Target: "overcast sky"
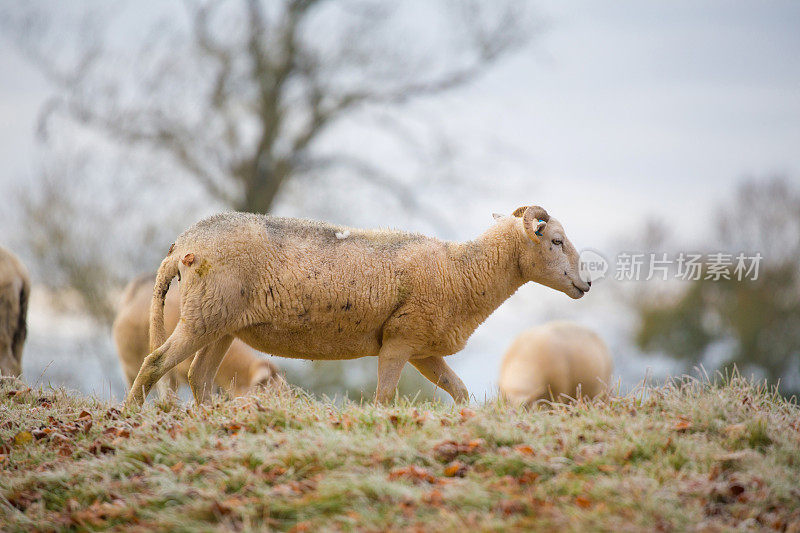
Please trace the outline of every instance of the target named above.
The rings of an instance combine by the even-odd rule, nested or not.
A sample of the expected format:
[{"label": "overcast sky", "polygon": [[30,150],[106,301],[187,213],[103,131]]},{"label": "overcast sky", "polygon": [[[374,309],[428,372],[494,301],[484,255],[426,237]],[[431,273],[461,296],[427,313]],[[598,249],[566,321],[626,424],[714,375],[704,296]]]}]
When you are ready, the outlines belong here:
[{"label": "overcast sky", "polygon": [[[489,224],[491,210],[512,209],[519,203],[538,203],[562,221],[575,245],[601,247],[621,235],[633,233],[647,215],[672,219],[677,230],[693,238],[709,215],[709,207],[730,197],[736,182],[746,176],[763,177],[778,173],[800,181],[800,1],[751,1],[596,2],[588,1],[537,4],[548,30],[473,86],[420,105],[444,119],[444,129],[470,145],[483,144],[485,154],[497,153],[497,173],[487,172],[499,192],[485,205],[477,198],[464,231],[470,234]],[[33,131],[38,108],[49,91],[44,82],[6,40],[0,40],[0,192],[6,196],[12,184],[24,180],[35,167]],[[467,384],[486,391],[494,377],[478,370]],[[503,180],[503,158],[514,153],[516,179]],[[0,216],[0,243],[4,242],[2,220]]]}]

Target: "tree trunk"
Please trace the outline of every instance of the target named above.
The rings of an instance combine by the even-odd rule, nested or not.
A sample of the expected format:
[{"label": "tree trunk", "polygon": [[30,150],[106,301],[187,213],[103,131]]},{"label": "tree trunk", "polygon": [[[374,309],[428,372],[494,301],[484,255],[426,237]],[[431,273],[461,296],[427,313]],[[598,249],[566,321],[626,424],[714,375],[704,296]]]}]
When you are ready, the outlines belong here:
[{"label": "tree trunk", "polygon": [[286,172],[272,168],[263,168],[255,171],[255,175],[245,181],[246,185],[244,193],[244,196],[236,206],[237,210],[256,213],[269,213],[276,197],[286,176]]}]

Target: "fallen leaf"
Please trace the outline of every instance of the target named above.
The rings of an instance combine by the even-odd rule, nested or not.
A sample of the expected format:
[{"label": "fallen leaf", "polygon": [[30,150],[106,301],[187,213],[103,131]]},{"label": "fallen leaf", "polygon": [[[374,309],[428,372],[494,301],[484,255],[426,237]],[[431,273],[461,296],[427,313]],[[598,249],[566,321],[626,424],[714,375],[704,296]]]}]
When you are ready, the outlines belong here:
[{"label": "fallen leaf", "polygon": [[531,484],[535,482],[540,477],[539,473],[532,471],[526,471],[516,478],[516,481],[520,484]]},{"label": "fallen leaf", "polygon": [[682,419],[675,423],[675,424],[672,429],[676,431],[682,432],[687,430],[692,427],[692,425],[691,421],[684,419]]},{"label": "fallen leaf", "polygon": [[443,495],[439,489],[433,489],[422,497],[423,502],[437,507],[443,505],[444,501]]},{"label": "fallen leaf", "polygon": [[464,407],[459,411],[461,418],[462,422],[475,416],[476,416],[476,412],[470,408]]},{"label": "fallen leaf", "polygon": [[77,420],[79,421],[84,420],[90,420],[93,418],[92,417],[91,413],[85,410],[82,410],[78,416]]},{"label": "fallen leaf", "polygon": [[530,445],[525,444],[521,444],[514,447],[514,450],[521,454],[526,455],[531,455],[529,456],[535,455],[535,451],[534,450]]},{"label": "fallen leaf", "polygon": [[470,454],[478,452],[483,449],[485,442],[481,439],[476,439],[471,441],[462,443],[451,440],[444,441],[434,446],[433,451],[434,457],[441,462],[449,462],[453,460],[460,454]]},{"label": "fallen leaf", "polygon": [[13,437],[14,444],[18,446],[23,446],[29,443],[34,440],[34,436],[28,431],[22,431],[18,433]]},{"label": "fallen leaf", "polygon": [[587,498],[583,496],[577,496],[575,499],[575,504],[579,506],[579,507],[583,509],[587,509],[591,507],[592,506],[592,502]]},{"label": "fallen leaf", "polygon": [[460,461],[452,461],[444,470],[444,475],[447,477],[464,477],[466,474],[468,469],[467,465]]},{"label": "fallen leaf", "polygon": [[182,461],[180,461],[176,463],[169,469],[174,473],[178,473],[182,471],[186,464]]},{"label": "fallen leaf", "polygon": [[606,473],[612,473],[616,471],[617,467],[613,465],[605,464],[600,464],[602,465],[598,465],[598,469],[603,472]]},{"label": "fallen leaf", "polygon": [[509,516],[513,514],[517,514],[524,513],[527,509],[527,505],[523,502],[519,500],[502,500],[499,505],[500,510],[505,516]]},{"label": "fallen leaf", "polygon": [[436,483],[436,477],[431,474],[426,468],[414,465],[412,465],[405,467],[398,467],[389,472],[389,480],[406,479],[416,482],[424,481],[430,483]]},{"label": "fallen leaf", "polygon": [[98,439],[90,445],[88,449],[92,454],[97,455],[106,454],[114,451],[115,449],[113,446]]}]

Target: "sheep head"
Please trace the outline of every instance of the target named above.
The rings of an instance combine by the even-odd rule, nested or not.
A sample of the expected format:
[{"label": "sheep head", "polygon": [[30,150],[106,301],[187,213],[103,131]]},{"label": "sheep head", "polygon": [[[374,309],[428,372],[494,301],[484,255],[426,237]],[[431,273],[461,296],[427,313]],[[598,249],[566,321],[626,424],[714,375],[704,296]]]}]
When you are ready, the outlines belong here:
[{"label": "sheep head", "polygon": [[579,253],[566,236],[563,226],[540,206],[523,206],[514,211],[513,216],[519,220],[518,227],[522,233],[525,244],[520,255],[520,270],[527,279],[560,291],[575,299],[581,298],[590,288],[590,284],[582,280],[579,274]]}]

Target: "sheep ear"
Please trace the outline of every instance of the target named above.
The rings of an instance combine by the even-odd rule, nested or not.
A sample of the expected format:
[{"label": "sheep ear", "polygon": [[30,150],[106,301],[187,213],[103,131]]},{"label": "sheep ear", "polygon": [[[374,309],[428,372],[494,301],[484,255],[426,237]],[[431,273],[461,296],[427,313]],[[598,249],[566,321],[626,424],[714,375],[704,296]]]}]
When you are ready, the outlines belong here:
[{"label": "sheep ear", "polygon": [[504,217],[502,216],[504,215],[497,213],[492,213],[493,219],[497,220]]},{"label": "sheep ear", "polygon": [[512,214],[512,216],[517,217],[522,217],[527,209],[528,209],[528,206],[524,206],[517,208]]}]

